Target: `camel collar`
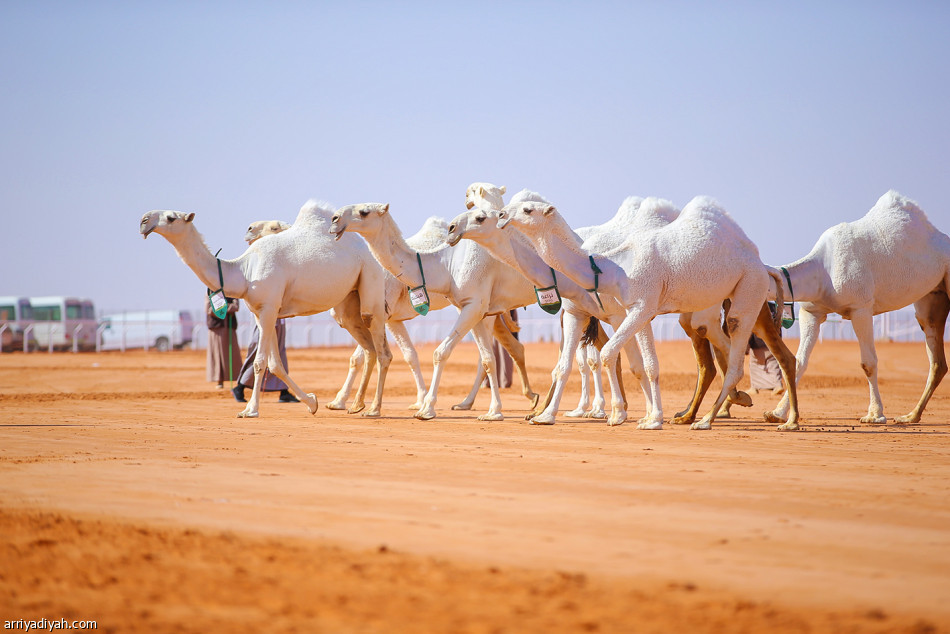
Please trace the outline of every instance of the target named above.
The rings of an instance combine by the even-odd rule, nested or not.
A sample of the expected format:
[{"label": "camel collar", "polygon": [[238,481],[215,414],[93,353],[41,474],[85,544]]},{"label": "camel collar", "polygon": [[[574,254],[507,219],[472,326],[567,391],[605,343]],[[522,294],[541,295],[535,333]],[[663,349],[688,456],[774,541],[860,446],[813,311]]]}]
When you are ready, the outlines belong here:
[{"label": "camel collar", "polygon": [[589,260],[594,276],[594,284],[593,288],[585,289],[588,292],[592,292],[595,296],[602,311],[605,310],[598,292],[599,284],[599,275],[603,273],[595,263],[592,255],[589,255]]},{"label": "camel collar", "polygon": [[789,316],[787,316],[783,309],[782,326],[786,329],[790,329],[796,320],[794,309],[794,293],[789,273],[786,267],[780,267],[780,269],[784,275],[788,284],[789,291],[792,302],[785,302],[785,306],[788,306],[790,310]]},{"label": "camel collar", "polygon": [[429,297],[426,290],[424,272],[420,254],[416,252],[417,262],[422,280],[422,284],[414,288],[407,286],[409,293],[409,300],[414,310],[420,315],[425,316],[429,310]]},{"label": "camel collar", "polygon": [[540,288],[535,287],[536,296],[541,309],[550,314],[557,314],[561,307],[562,301],[557,286],[556,274],[553,268],[549,266],[554,283],[553,285],[545,288]]},{"label": "camel collar", "polygon": [[217,256],[220,252],[220,248],[215,255],[219,277],[219,289],[215,291],[208,289],[207,293],[212,307],[212,312],[217,318],[222,319],[226,318],[228,306],[227,298],[224,294],[223,289],[223,278],[221,262]]}]

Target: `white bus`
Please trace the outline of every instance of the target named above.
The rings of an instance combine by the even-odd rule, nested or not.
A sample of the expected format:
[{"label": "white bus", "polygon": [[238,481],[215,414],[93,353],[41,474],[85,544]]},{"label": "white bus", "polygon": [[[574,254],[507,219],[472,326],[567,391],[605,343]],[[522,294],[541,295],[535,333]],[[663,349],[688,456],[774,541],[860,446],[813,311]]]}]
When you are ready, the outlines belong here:
[{"label": "white bus", "polygon": [[181,348],[191,342],[194,325],[189,311],[169,310],[150,310],[146,311],[130,311],[103,316],[100,320],[101,330],[101,350],[124,350],[128,348],[153,348],[161,352],[176,348]]},{"label": "white bus", "polygon": [[71,349],[74,345],[79,349],[95,349],[97,325],[94,305],[91,300],[60,296],[29,297],[32,312],[33,328],[32,335],[39,349],[45,349],[51,346],[55,349]]},{"label": "white bus", "polygon": [[23,348],[23,333],[24,329],[32,319],[32,312],[29,299],[25,297],[5,296],[0,296],[0,346],[0,350],[7,352]]}]

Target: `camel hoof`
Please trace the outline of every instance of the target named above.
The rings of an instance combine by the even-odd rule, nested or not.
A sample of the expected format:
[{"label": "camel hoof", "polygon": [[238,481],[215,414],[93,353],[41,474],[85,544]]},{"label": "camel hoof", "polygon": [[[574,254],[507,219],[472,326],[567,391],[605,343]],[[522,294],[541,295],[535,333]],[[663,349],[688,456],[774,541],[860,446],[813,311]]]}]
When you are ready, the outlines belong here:
[{"label": "camel hoof", "polygon": [[662,429],[663,423],[662,419],[658,421],[652,420],[644,420],[639,422],[637,428],[643,430],[658,430]]},{"label": "camel hoof", "polygon": [[530,424],[537,425],[553,425],[555,422],[555,416],[540,414],[529,419]]},{"label": "camel hoof", "polygon": [[434,412],[426,410],[420,410],[413,415],[413,417],[419,420],[431,420],[437,416]]},{"label": "camel hoof", "polygon": [[909,413],[895,418],[895,424],[916,424],[920,422],[920,416],[913,413]]},{"label": "camel hoof", "polygon": [[685,425],[693,423],[695,420],[695,416],[677,415],[670,420],[671,424],[678,425]]},{"label": "camel hoof", "polygon": [[623,424],[626,420],[626,416],[612,416],[607,422],[608,426],[618,426]]},{"label": "camel hoof", "polygon": [[339,401],[335,400],[327,403],[325,407],[330,410],[342,410],[346,409],[346,405],[345,401]]},{"label": "camel hoof", "polygon": [[767,411],[763,413],[763,418],[765,422],[773,424],[784,424],[787,419],[780,417],[773,412],[775,411]]},{"label": "camel hoof", "polygon": [[591,410],[585,414],[585,418],[593,419],[602,420],[607,418],[607,413],[603,410]]},{"label": "camel hoof", "polygon": [[733,418],[730,411],[726,410],[720,410],[717,414],[717,418],[729,419]]},{"label": "camel hoof", "polygon": [[860,419],[861,423],[873,425],[886,425],[887,419],[884,415],[878,415],[868,414]]},{"label": "camel hoof", "polygon": [[244,410],[244,411],[238,413],[236,418],[255,418],[259,417],[259,413],[255,411]]},{"label": "camel hoof", "polygon": [[312,416],[317,412],[318,408],[318,402],[316,397],[314,393],[307,393],[306,395],[305,402]]},{"label": "camel hoof", "polygon": [[381,412],[378,410],[369,410],[371,411],[366,411],[361,414],[362,417],[371,418],[377,418],[381,416]]},{"label": "camel hoof", "polygon": [[778,426],[777,429],[779,431],[796,431],[800,429],[800,427],[798,423],[794,421],[790,421]]},{"label": "camel hoof", "polygon": [[500,421],[504,420],[503,414],[499,413],[487,413],[477,417],[477,420],[484,421]]},{"label": "camel hoof", "polygon": [[408,410],[417,411],[422,407],[422,401],[418,401],[409,405],[407,408]]},{"label": "camel hoof", "polygon": [[572,418],[582,418],[586,417],[586,413],[584,409],[578,408],[579,409],[572,410],[564,414],[564,416]]},{"label": "camel hoof", "polygon": [[348,414],[355,414],[360,412],[365,409],[365,404],[356,404],[346,410]]},{"label": "camel hoof", "polygon": [[752,407],[753,403],[751,396],[747,393],[743,391],[737,391],[738,399],[733,401],[733,404],[738,405],[744,407]]},{"label": "camel hoof", "polygon": [[472,409],[473,403],[463,402],[452,406],[451,409],[457,411],[468,411]]},{"label": "camel hoof", "polygon": [[691,430],[712,430],[712,425],[711,420],[707,418],[703,418],[702,420],[692,423],[690,427]]}]

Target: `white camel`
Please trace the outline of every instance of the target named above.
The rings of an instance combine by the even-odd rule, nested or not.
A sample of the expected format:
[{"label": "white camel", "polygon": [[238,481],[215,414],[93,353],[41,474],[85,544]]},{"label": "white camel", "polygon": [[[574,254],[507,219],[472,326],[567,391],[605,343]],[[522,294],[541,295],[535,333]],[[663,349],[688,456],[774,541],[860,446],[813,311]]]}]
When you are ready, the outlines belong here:
[{"label": "white camel", "polygon": [[[535,424],[553,424],[571,365],[572,355],[589,347],[579,345],[583,328],[589,324],[584,340],[590,340],[594,334],[591,317],[619,326],[626,313],[614,297],[602,296],[603,309],[588,291],[563,275],[558,277],[541,258],[527,238],[519,232],[504,231],[498,227],[498,217],[502,207],[500,202],[506,188],[486,183],[473,183],[466,192],[466,203],[469,210],[453,219],[449,226],[448,240],[452,245],[462,238],[474,240],[486,248],[496,257],[519,271],[538,288],[552,287],[552,278],[563,301],[563,340],[560,357],[552,373],[552,388],[543,410],[528,419]],[[709,349],[709,339],[721,349],[724,356],[728,355],[729,341],[720,328],[720,306],[714,306],[698,313],[682,315],[681,322],[694,343],[700,375],[693,402],[673,420],[691,424],[704,394],[716,374]],[[601,225],[578,229],[576,233],[587,238],[585,245],[598,250],[610,249],[619,232],[643,231],[667,224],[680,213],[673,207],[653,206],[639,214],[642,198],[628,197],[611,220]],[[626,349],[634,376],[642,382],[642,359],[638,348],[632,340]],[[551,204],[538,193],[523,190],[514,196],[509,204],[531,201]],[[600,404],[600,411],[587,412],[589,416],[604,418],[601,381],[595,381],[595,405]],[[599,360],[596,347],[591,350],[590,363],[592,378],[599,379]],[[744,406],[752,405],[746,393],[734,393],[734,401]],[[579,355],[578,364],[582,371],[582,403],[585,390],[584,361]],[[580,403],[578,408],[566,415],[585,415]],[[651,395],[647,385],[643,384],[649,410]],[[623,383],[618,375],[622,395]]]},{"label": "white camel", "polygon": [[[227,297],[244,299],[256,319],[261,334],[258,354],[254,362],[255,382],[251,397],[239,417],[257,417],[264,367],[286,383],[291,391],[315,414],[318,402],[314,394],[306,394],[288,375],[279,358],[275,326],[277,318],[318,313],[335,307],[355,319],[343,324],[362,346],[371,351],[378,371],[376,396],[366,416],[380,415],[383,388],[391,357],[385,335],[384,272],[361,240],[354,239],[334,243],[326,233],[333,210],[313,201],[303,205],[291,229],[257,241],[235,260],[219,260],[211,253],[192,222],[196,214],[177,211],[159,210],[147,212],[140,221],[140,233],[147,238],[153,231],[165,237],[183,260],[209,289],[221,289]],[[369,381],[369,372],[364,372],[364,383]]]},{"label": "white camel", "polygon": [[[484,318],[534,302],[535,296],[531,284],[515,271],[493,258],[486,250],[470,242],[467,248],[445,249],[420,254],[406,243],[386,204],[367,203],[341,207],[334,216],[330,231],[339,238],[349,231],[361,234],[381,264],[406,286],[420,291],[443,293],[459,310],[459,316],[452,331],[435,350],[433,375],[423,405],[414,417],[425,420],[435,418],[438,389],[445,363],[458,343],[469,331],[473,332],[483,367],[489,378],[491,400],[488,412],[478,417],[482,420],[502,420],[501,402],[497,384],[490,335]],[[531,390],[524,361],[524,347],[512,337],[510,352],[521,377],[523,394],[535,404],[539,396]]]},{"label": "white camel", "polygon": [[255,221],[250,224],[243,238],[249,246],[258,239],[267,235],[272,235],[289,229],[291,225],[283,221],[277,220],[271,220],[267,221]]},{"label": "white camel", "polygon": [[[591,293],[615,296],[628,312],[601,353],[612,388],[612,411],[608,424],[618,425],[627,419],[613,370],[622,345],[636,335],[652,395],[653,411],[638,426],[643,429],[662,429],[663,417],[658,382],[658,365],[652,337],[644,336],[652,319],[658,314],[694,312],[717,306],[728,298],[732,303],[725,323],[731,341],[746,342],[753,329],[764,339],[781,365],[791,397],[791,416],[779,429],[798,429],[797,395],[793,388],[795,359],[781,340],[773,317],[766,304],[770,273],[758,258],[758,250],[729,215],[707,196],[692,199],[674,221],[658,228],[638,233],[613,250],[596,254],[588,250],[552,205],[533,202],[510,204],[503,209],[498,226],[514,226],[530,238],[546,263],[565,274]],[[692,429],[709,429],[726,397],[742,376],[744,345],[731,346],[722,389],[712,410],[700,421],[692,424]],[[650,197],[641,203],[641,207],[671,205]]]},{"label": "white camel", "polygon": [[[801,379],[818,338],[820,327],[829,313],[836,313],[851,321],[860,346],[861,366],[868,380],[870,393],[868,412],[860,421],[871,424],[886,424],[878,382],[878,365],[873,333],[873,316],[913,304],[918,322],[925,335],[930,368],[925,390],[915,408],[907,414],[896,418],[895,423],[918,423],[930,398],[948,370],[943,340],[950,303],[950,237],[935,228],[917,204],[892,190],[883,195],[864,217],[854,222],[838,224],[824,232],[808,255],[782,268],[789,276],[780,280],[792,301],[799,302],[800,342],[797,354],[797,380]],[[772,414],[774,421],[784,420],[788,414],[788,400],[784,397]]]},{"label": "white camel", "polygon": [[[386,271],[386,303],[389,312],[387,326],[408,365],[416,385],[416,400],[407,407],[417,412],[422,406],[427,390],[421,369],[418,354],[404,322],[419,316],[410,304],[407,286]],[[442,248],[447,234],[447,223],[443,218],[429,217],[419,231],[405,240],[408,245],[420,252],[433,251]],[[350,358],[348,376],[334,399],[325,406],[329,409],[338,410],[347,409],[346,404],[359,370],[364,362],[365,352],[362,347],[357,346]],[[472,390],[464,400],[453,406],[453,410],[471,410],[484,376],[480,362],[477,367]],[[498,318],[492,318],[494,336],[508,348],[514,345],[514,337]],[[451,305],[448,298],[440,293],[430,292],[430,310],[437,310]],[[364,405],[356,401],[348,411],[356,411]]]}]

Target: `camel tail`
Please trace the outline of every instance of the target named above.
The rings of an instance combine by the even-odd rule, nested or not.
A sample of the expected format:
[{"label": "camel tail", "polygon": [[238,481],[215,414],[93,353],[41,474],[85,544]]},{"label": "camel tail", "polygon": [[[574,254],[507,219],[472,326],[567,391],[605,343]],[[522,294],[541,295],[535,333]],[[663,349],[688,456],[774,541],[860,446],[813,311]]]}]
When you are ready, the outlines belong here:
[{"label": "camel tail", "polygon": [[770,277],[774,280],[776,288],[776,310],[773,315],[773,321],[778,332],[781,332],[782,324],[782,317],[784,310],[784,287],[785,283],[782,273],[777,269],[770,266],[765,266]]},{"label": "camel tail", "polygon": [[598,334],[600,330],[600,321],[595,317],[591,317],[585,329],[582,337],[580,343],[585,346],[592,344],[598,337]]}]

